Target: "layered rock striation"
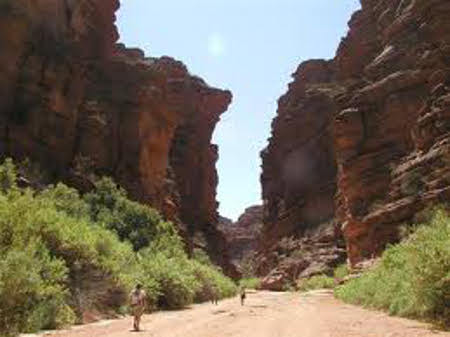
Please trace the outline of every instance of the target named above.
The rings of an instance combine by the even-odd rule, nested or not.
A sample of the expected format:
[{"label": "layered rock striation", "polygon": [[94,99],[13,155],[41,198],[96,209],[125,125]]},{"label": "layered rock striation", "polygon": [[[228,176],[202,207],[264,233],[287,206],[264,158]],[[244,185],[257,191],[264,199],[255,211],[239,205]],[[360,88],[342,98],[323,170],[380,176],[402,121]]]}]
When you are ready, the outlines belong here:
[{"label": "layered rock striation", "polygon": [[217,146],[211,144],[212,133],[221,115],[231,102],[231,92],[210,87],[201,79],[191,75],[183,64],[169,57],[151,58],[138,49],[128,49],[116,42],[119,38],[115,24],[115,13],[119,6],[118,0],[3,0],[0,5],[0,154],[20,159],[26,157],[38,162],[57,179],[61,179],[83,190],[88,190],[92,185],[92,177],[102,175],[111,176],[128,191],[133,198],[157,208],[169,219],[179,223],[183,235],[192,249],[195,232],[201,232],[207,238],[206,247],[219,262],[226,265],[225,241],[216,227],[218,220],[216,196],[217,174],[215,168],[217,157]]},{"label": "layered rock striation", "polygon": [[[448,200],[450,185],[449,175],[450,62],[450,3],[445,0],[388,0],[361,0],[362,8],[354,14],[350,21],[348,34],[342,41],[333,60],[328,61],[318,60],[306,62],[299,67],[286,95],[281,98],[269,145],[262,153],[263,163],[262,185],[265,202],[265,237],[262,249],[266,258],[276,249],[274,241],[286,236],[301,239],[306,228],[313,229],[327,220],[335,227],[333,241],[338,242],[341,235],[345,238],[348,260],[354,265],[381,252],[387,244],[399,240],[398,229],[400,224],[410,222],[416,213],[427,206]],[[270,265],[261,271],[265,275],[275,266]]]}]

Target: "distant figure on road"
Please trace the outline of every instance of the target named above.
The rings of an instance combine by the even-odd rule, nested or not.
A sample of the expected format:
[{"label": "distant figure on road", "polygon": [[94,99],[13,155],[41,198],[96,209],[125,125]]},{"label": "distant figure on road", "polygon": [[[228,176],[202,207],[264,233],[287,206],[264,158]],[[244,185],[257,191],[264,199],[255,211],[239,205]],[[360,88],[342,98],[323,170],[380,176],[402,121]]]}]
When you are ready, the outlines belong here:
[{"label": "distant figure on road", "polygon": [[218,305],[218,296],[219,296],[218,294],[219,292],[216,286],[214,286],[216,285],[212,286],[211,291],[211,300],[212,304]]},{"label": "distant figure on road", "polygon": [[246,298],[246,291],[245,287],[241,287],[240,292],[241,306],[243,306]]},{"label": "distant figure on road", "polygon": [[138,283],[131,293],[130,296],[130,304],[133,317],[133,327],[135,331],[140,331],[140,324],[141,318],[145,310],[146,306],[146,294],[144,290],[142,289],[142,285]]}]

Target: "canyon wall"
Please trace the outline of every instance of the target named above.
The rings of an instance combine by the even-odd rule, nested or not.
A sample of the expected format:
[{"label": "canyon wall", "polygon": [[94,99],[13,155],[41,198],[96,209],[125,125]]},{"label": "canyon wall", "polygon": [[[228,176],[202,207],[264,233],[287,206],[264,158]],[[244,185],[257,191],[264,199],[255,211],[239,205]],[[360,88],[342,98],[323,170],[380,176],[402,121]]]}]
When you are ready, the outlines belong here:
[{"label": "canyon wall", "polygon": [[263,225],[263,207],[258,205],[247,208],[237,221],[235,222],[225,218],[221,218],[219,224],[219,228],[224,234],[226,238],[229,255],[231,261],[236,268],[242,272],[244,276],[248,276],[253,273],[254,262],[254,257],[260,237]]},{"label": "canyon wall", "polygon": [[[350,19],[348,35],[342,40],[333,61],[314,60],[303,63],[294,75],[287,94],[279,100],[278,114],[273,123],[272,136],[268,147],[262,152],[263,172],[261,179],[265,204],[265,222],[263,243],[261,247],[260,274],[280,273],[279,261],[272,263],[281,239],[290,238],[298,241],[315,235],[310,232],[327,225],[330,233],[327,243],[330,247],[324,256],[339,249],[341,236],[345,239],[348,258],[353,266],[380,253],[386,245],[399,239],[399,225],[411,222],[418,211],[448,199],[450,195],[450,35],[450,2],[443,0],[361,0],[361,9]],[[309,267],[298,258],[292,264],[299,266],[294,273],[296,277]],[[328,261],[321,271],[325,271],[343,257],[336,253],[336,259]]]},{"label": "canyon wall", "polygon": [[218,220],[216,196],[217,175],[215,165],[217,158],[217,147],[211,144],[212,133],[221,115],[231,102],[231,92],[210,87],[201,79],[191,75],[183,64],[169,57],[151,58],[138,49],[128,49],[116,42],[119,38],[115,24],[115,13],[119,7],[119,0],[2,0],[0,7],[0,154],[18,159],[28,158],[39,163],[55,180],[60,179],[82,190],[90,190],[94,176],[109,175],[127,190],[132,198],[153,206],[180,226],[180,231],[192,250],[194,243],[193,237],[200,232],[205,238],[204,248],[227,269],[228,265],[224,239],[216,227]]}]

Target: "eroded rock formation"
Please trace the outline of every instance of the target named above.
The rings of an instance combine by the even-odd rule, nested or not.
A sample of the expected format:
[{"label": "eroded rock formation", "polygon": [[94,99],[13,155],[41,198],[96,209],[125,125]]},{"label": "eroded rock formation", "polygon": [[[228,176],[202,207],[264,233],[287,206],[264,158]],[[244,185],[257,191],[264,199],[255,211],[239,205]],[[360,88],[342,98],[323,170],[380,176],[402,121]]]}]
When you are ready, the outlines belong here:
[{"label": "eroded rock formation", "polygon": [[192,237],[200,231],[207,240],[206,247],[219,263],[226,265],[225,241],[216,227],[218,220],[216,196],[217,175],[215,168],[218,148],[210,142],[216,123],[231,101],[231,92],[210,87],[201,79],[191,75],[182,63],[168,57],[148,58],[139,49],[128,49],[117,43],[118,35],[115,25],[115,12],[119,7],[119,0],[5,0],[0,3],[0,154],[21,158],[27,157],[38,162],[58,179],[62,179],[81,189],[89,189],[92,175],[111,175],[136,199],[159,209],[166,217],[179,223],[182,233],[192,248]]},{"label": "eroded rock formation", "polygon": [[[450,127],[450,3],[445,0],[361,0],[362,9],[354,14],[349,24],[350,30],[340,45],[335,58],[330,61],[309,61],[301,65],[295,74],[288,93],[280,99],[278,114],[273,124],[273,134],[268,147],[262,154],[263,162],[262,184],[265,203],[265,238],[262,249],[266,258],[277,249],[273,238],[292,237],[301,241],[305,228],[313,229],[322,222],[334,219],[335,233],[334,242],[342,233],[346,241],[348,257],[352,265],[381,252],[387,243],[398,241],[398,225],[411,221],[415,213],[428,205],[448,200],[450,187],[449,173]],[[262,264],[262,273],[267,274],[273,266],[265,269]]]},{"label": "eroded rock formation", "polygon": [[248,207],[235,223],[230,220],[225,218],[221,218],[219,229],[225,234],[229,255],[232,263],[240,270],[245,273],[251,272],[253,267],[254,255],[257,249],[263,225],[263,206],[256,206]]},{"label": "eroded rock formation", "polygon": [[275,244],[269,247],[258,260],[259,263],[257,272],[265,277],[262,280],[261,287],[265,289],[277,291],[290,289],[296,286],[298,279],[307,278],[315,275],[331,273],[336,266],[345,262],[346,253],[343,243],[337,239],[333,224],[330,222],[326,222],[305,230],[300,236],[293,235],[282,238]]}]

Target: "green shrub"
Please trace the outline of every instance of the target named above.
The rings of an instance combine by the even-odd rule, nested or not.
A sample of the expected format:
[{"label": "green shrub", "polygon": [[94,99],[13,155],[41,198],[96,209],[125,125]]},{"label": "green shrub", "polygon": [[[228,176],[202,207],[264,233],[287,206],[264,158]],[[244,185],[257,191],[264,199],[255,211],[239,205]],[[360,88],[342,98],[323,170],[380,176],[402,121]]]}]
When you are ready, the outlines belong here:
[{"label": "green shrub", "polygon": [[149,245],[152,240],[159,234],[159,225],[163,220],[157,211],[144,205],[129,200],[125,191],[114,183],[110,178],[101,178],[95,185],[95,190],[87,194],[84,198],[90,207],[90,212],[92,220],[104,224],[105,227],[116,232],[122,240],[129,240],[136,251]]},{"label": "green shrub", "polygon": [[199,282],[199,286],[196,291],[194,298],[195,302],[201,302],[208,301],[214,298],[221,299],[231,297],[235,295],[237,291],[237,288],[234,282],[229,278],[223,275],[219,268],[216,267],[211,264],[203,264],[194,260],[192,262],[194,274],[196,278]]},{"label": "green shrub", "polygon": [[119,241],[115,234],[95,224],[79,218],[72,217],[64,212],[58,210],[55,205],[61,201],[50,202],[47,195],[42,197],[27,190],[20,194],[9,194],[0,200],[0,240],[2,249],[7,250],[12,248],[15,241],[21,241],[25,245],[30,242],[39,242],[47,248],[52,256],[63,261],[68,270],[68,285],[71,292],[72,304],[73,308],[95,306],[105,300],[109,292],[121,292],[123,297],[126,291],[125,282],[122,282],[122,274],[133,266],[135,256],[130,245]]},{"label": "green shrub", "polygon": [[218,299],[234,296],[236,293],[236,286],[232,280],[222,274],[221,269],[215,266],[202,254],[200,261],[193,259],[189,259],[182,248],[181,239],[177,236],[164,235],[148,248],[143,250],[138,254],[142,257],[141,262],[141,268],[142,272],[140,278],[148,294],[152,307],[160,307],[168,309],[175,309],[182,308],[194,302],[202,302],[211,300],[214,297]]},{"label": "green shrub", "polygon": [[342,280],[349,275],[350,272],[347,264],[342,264],[335,268],[334,273],[334,278],[337,280]]},{"label": "green shrub", "polygon": [[[196,278],[190,261],[186,255],[170,255],[165,252],[159,252],[154,254],[149,251],[143,253],[143,258],[141,263],[141,267],[143,271],[143,279],[150,280],[158,285],[156,294],[150,293],[151,300],[156,298],[159,307],[170,309],[175,309],[180,308],[193,303],[196,291],[200,288],[200,283]],[[148,286],[146,283],[145,286],[148,292]]]},{"label": "green shrub", "polygon": [[[86,208],[76,192],[62,185],[52,187],[41,193],[36,193],[29,189],[19,190],[15,183],[15,169],[9,160],[0,167],[0,180],[8,182],[0,195],[0,255],[1,259],[0,272],[0,321],[0,333],[19,332],[19,325],[21,331],[35,331],[42,328],[54,328],[73,321],[74,311],[81,315],[81,307],[86,310],[91,306],[106,305],[113,308],[123,303],[127,289],[126,283],[131,283],[131,268],[136,265],[136,258],[129,244],[121,243],[115,234],[88,220],[85,213]],[[117,304],[110,297],[111,292],[117,298]]]},{"label": "green shrub", "polygon": [[202,264],[212,266],[213,264],[210,258],[206,252],[202,249],[196,248],[193,251],[193,256],[192,256],[195,261],[197,261]]},{"label": "green shrub", "polygon": [[0,166],[0,193],[4,193],[4,194],[10,191],[10,190],[17,189],[16,175],[17,175],[15,166],[10,158],[9,158],[4,161],[3,165]]},{"label": "green shrub", "polygon": [[65,304],[66,290],[64,286],[67,270],[63,261],[51,257],[45,246],[36,242],[27,242],[20,237],[13,237],[9,243],[8,247],[2,245],[0,255],[0,335],[11,336],[21,331],[36,331],[42,328],[55,328],[73,323],[74,319],[73,311]]},{"label": "green shrub", "polygon": [[239,282],[240,287],[243,287],[247,289],[259,289],[261,285],[261,280],[258,278],[243,278],[245,279],[241,279]]},{"label": "green shrub", "polygon": [[392,314],[423,319],[432,319],[448,325],[450,324],[450,217],[446,211],[439,209],[434,212],[434,216],[427,224],[418,227],[416,231],[404,242],[388,248],[384,253],[379,264],[373,269],[365,273],[361,278],[353,280],[337,289],[335,294],[345,301],[370,307],[387,310]]},{"label": "green shrub", "polygon": [[108,179],[102,179],[97,185],[95,190],[83,197],[77,191],[62,184],[51,186],[40,192],[19,188],[16,183],[16,170],[11,160],[7,160],[0,168],[0,335],[13,336],[20,332],[33,332],[43,328],[56,328],[72,323],[90,309],[124,312],[127,302],[127,295],[136,282],[142,283],[148,293],[151,307],[181,308],[197,300],[207,300],[202,294],[207,286],[215,289],[220,298],[234,295],[236,290],[233,282],[222,274],[219,268],[214,266],[204,252],[197,252],[194,259],[189,259],[185,251],[183,242],[172,223],[163,221],[161,217],[155,210],[127,199],[125,192]]},{"label": "green shrub", "polygon": [[301,291],[309,291],[319,289],[329,289],[333,288],[335,284],[334,280],[335,279],[324,274],[320,274],[307,279],[303,279],[298,282],[298,289]]},{"label": "green shrub", "polygon": [[81,198],[77,190],[70,188],[63,184],[60,183],[55,186],[50,186],[46,189],[40,193],[40,197],[47,205],[51,204],[57,211],[66,213],[67,215],[76,219],[82,219],[90,222],[90,208],[88,204]]}]

